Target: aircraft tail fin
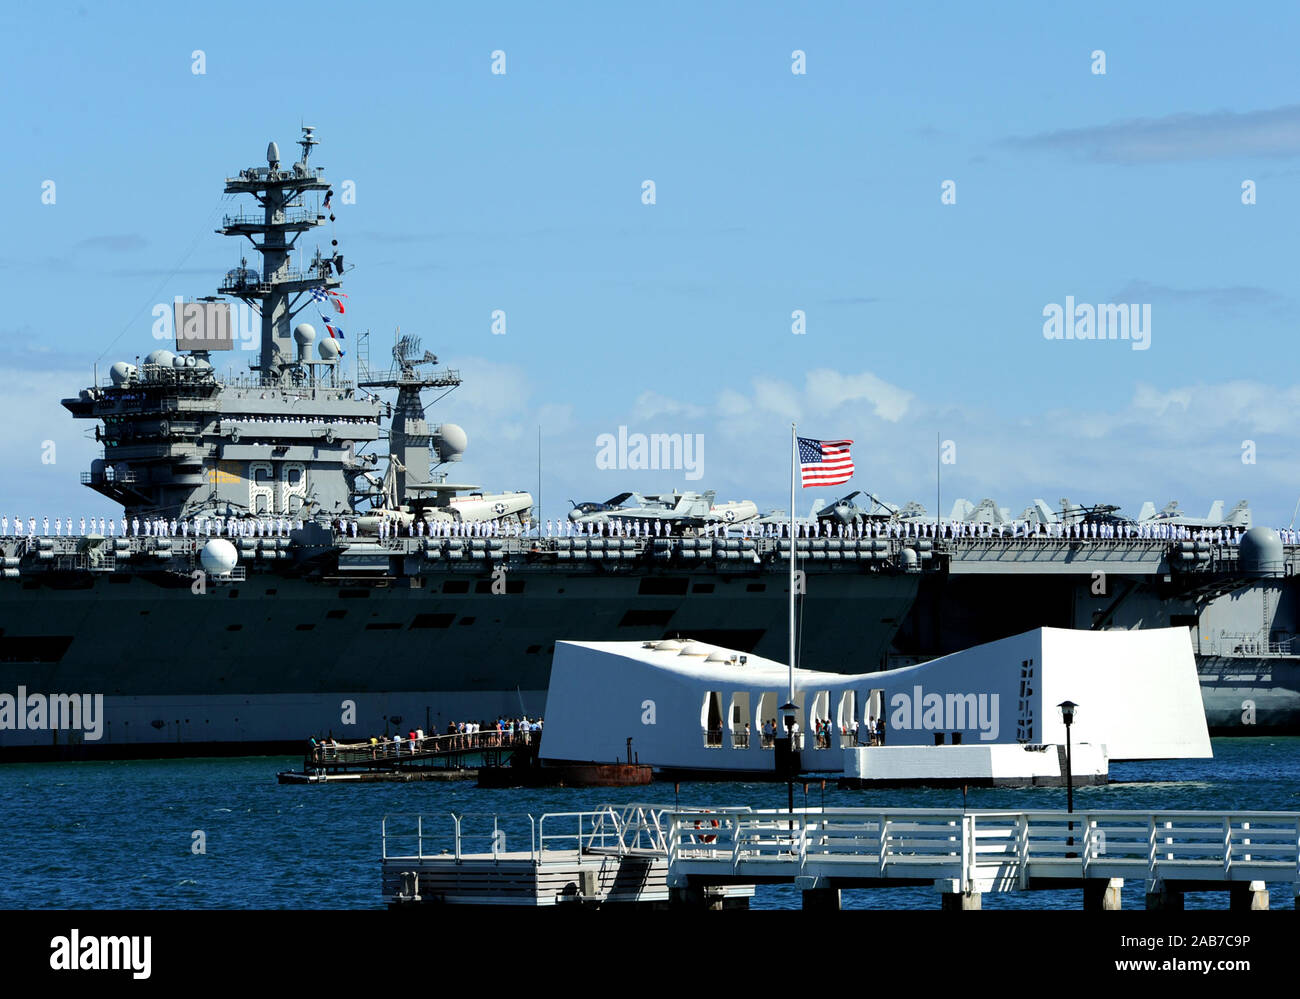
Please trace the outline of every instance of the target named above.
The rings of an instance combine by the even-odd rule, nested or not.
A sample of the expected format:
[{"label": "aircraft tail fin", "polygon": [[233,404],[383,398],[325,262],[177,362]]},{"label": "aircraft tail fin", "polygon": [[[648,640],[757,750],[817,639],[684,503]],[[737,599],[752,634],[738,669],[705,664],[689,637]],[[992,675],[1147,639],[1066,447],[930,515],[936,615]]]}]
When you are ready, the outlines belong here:
[{"label": "aircraft tail fin", "polygon": [[1217,523],[1223,520],[1224,501],[1220,500],[1216,500],[1212,504],[1206,518],[1210,523]]},{"label": "aircraft tail fin", "polygon": [[1051,524],[1056,523],[1058,518],[1055,512],[1041,499],[1034,499],[1033,504],[1033,508],[1037,513],[1039,521],[1044,524]]},{"label": "aircraft tail fin", "polygon": [[1156,512],[1153,502],[1149,501],[1144,501],[1137,518],[1138,522],[1143,522],[1148,521],[1154,518]]},{"label": "aircraft tail fin", "polygon": [[1249,529],[1252,525],[1252,517],[1248,501],[1243,499],[1234,506],[1223,522],[1229,526]]},{"label": "aircraft tail fin", "polygon": [[966,499],[959,498],[954,501],[949,520],[960,522],[966,521],[970,516],[974,510],[973,504]]}]

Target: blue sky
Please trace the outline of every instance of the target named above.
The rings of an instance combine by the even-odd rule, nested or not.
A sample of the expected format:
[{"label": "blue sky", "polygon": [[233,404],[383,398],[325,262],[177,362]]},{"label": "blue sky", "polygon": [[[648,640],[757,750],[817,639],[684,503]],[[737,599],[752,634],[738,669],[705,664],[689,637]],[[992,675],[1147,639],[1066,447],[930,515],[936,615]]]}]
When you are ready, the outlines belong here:
[{"label": "blue sky", "polygon": [[[705,486],[725,498],[784,505],[790,419],[809,435],[856,439],[857,487],[934,506],[934,435],[955,441],[957,462],[944,470],[944,497],[994,498],[1017,513],[1034,497],[1139,505],[1176,498],[1198,516],[1215,499],[1251,498],[1258,521],[1287,523],[1297,496],[1294,235],[1300,200],[1300,100],[1293,48],[1300,11],[1281,3],[1237,11],[1196,4],[1133,11],[1127,4],[865,5],[330,4],[278,9],[235,23],[229,6],[8,4],[0,15],[0,74],[7,153],[0,161],[6,393],[3,503],[39,510],[101,508],[76,478],[95,450],[56,402],[88,382],[91,365],[147,352],[153,304],[211,292],[242,249],[214,232],[224,176],[262,161],[270,138],[290,157],[301,120],[318,127],[316,160],[335,184],[355,180],[357,204],[338,207],[335,234],[350,264],[348,334],[370,327],[378,354],[400,324],[468,379],[433,415],[467,427],[471,447],[457,476],[494,488],[534,487],[538,424],[545,440],[545,513],[558,515],[561,499]],[[1043,308],[1066,300],[1151,304],[1151,346],[1045,340]],[[623,425],[632,432],[704,434],[705,474],[597,469],[595,437]],[[494,309],[507,312],[507,335],[491,335]],[[793,310],[807,313],[807,335],[791,334]],[[43,441],[57,441],[58,461],[40,464]],[[793,50],[806,52],[807,74],[790,73]],[[41,204],[42,181],[56,181],[57,203]],[[943,181],[956,181],[956,205],[940,203]],[[491,74],[492,51],[506,52],[506,75]],[[1242,181],[1257,184],[1257,204],[1242,205]],[[656,204],[641,203],[643,180],[656,182]],[[1244,440],[1256,442],[1257,463],[1242,464]],[[193,50],[204,50],[206,73],[191,73]],[[1096,49],[1105,51],[1106,74],[1091,72]]]}]

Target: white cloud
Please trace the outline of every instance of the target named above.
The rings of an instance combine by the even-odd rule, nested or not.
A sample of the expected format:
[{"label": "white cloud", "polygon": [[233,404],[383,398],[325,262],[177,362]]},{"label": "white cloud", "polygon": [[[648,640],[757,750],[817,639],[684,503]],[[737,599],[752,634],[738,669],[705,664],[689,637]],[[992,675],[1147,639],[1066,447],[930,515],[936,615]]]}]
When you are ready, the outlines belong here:
[{"label": "white cloud", "polygon": [[837,370],[820,369],[809,372],[806,377],[806,395],[814,411],[829,413],[847,404],[864,401],[870,404],[875,415],[894,424],[902,419],[914,397],[912,393],[886,382],[870,372],[865,372],[855,375],[846,375]]},{"label": "white cloud", "polygon": [[651,420],[661,416],[681,416],[696,418],[706,413],[704,407],[691,403],[676,400],[655,392],[648,390],[641,393],[636,400],[633,409],[633,418],[637,420]]},{"label": "white cloud", "polygon": [[775,379],[757,377],[752,380],[752,398],[755,408],[761,411],[771,413],[785,420],[799,420],[801,413],[801,402],[798,392],[786,383]]},{"label": "white cloud", "polygon": [[1003,140],[1004,145],[1015,148],[1056,152],[1095,162],[1133,164],[1238,157],[1289,157],[1300,155],[1300,104],[1271,109],[1241,112],[1178,113],[1155,118],[1128,119],[1099,126],[1066,129]]}]

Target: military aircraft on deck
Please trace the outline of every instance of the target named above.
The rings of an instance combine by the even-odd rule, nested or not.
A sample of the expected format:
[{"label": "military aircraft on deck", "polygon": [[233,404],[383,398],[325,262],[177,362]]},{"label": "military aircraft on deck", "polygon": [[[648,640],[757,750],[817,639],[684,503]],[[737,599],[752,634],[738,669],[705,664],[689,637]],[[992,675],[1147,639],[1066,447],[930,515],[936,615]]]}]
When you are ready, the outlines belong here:
[{"label": "military aircraft on deck", "polygon": [[[789,525],[790,519],[788,511],[776,509],[765,513],[753,522],[759,525]],[[821,498],[813,499],[808,517],[800,517],[796,515],[794,522],[796,526],[801,525],[812,526],[819,518],[819,512],[826,506],[826,501]]]},{"label": "military aircraft on deck", "polygon": [[1055,510],[1047,505],[1043,499],[1035,499],[1032,505],[1024,510],[1018,519],[1022,521],[1027,520],[1034,524],[1061,524],[1068,525],[1089,524],[1130,525],[1134,523],[1132,519],[1120,513],[1120,507],[1112,504],[1085,505],[1071,502],[1068,498],[1061,498],[1059,510]]},{"label": "military aircraft on deck", "polygon": [[[868,519],[884,522],[892,521],[900,523],[922,523],[930,519],[925,507],[916,501],[910,501],[901,508],[867,491],[861,492],[874,503],[870,509],[861,513],[861,519]],[[850,500],[859,493],[856,492],[839,501],[836,506]],[[861,511],[861,507],[852,504],[855,510]]]},{"label": "military aircraft on deck", "polygon": [[1012,519],[1008,508],[1001,508],[990,498],[984,498],[977,506],[964,499],[955,500],[949,520],[954,521],[981,524],[1001,525],[1011,523]]},{"label": "military aircraft on deck", "polygon": [[577,521],[580,517],[601,513],[607,513],[621,508],[623,504],[634,495],[630,492],[623,492],[603,502],[586,501],[581,503],[570,500],[573,509],[569,512],[568,517],[571,521]]},{"label": "military aircraft on deck", "polygon": [[1144,503],[1138,518],[1138,523],[1151,523],[1186,527],[1209,528],[1231,527],[1236,528],[1249,528],[1252,523],[1252,517],[1247,500],[1240,500],[1224,518],[1223,514],[1224,504],[1223,500],[1215,500],[1204,518],[1183,515],[1179,510],[1177,501],[1171,501],[1157,514],[1151,501]]},{"label": "military aircraft on deck", "polygon": [[856,523],[863,523],[870,519],[888,520],[892,512],[884,511],[877,512],[875,505],[868,511],[853,501],[863,491],[854,491],[823,507],[814,514],[819,521],[833,521],[846,526]]},{"label": "military aircraft on deck", "polygon": [[[631,506],[600,504],[577,504],[568,514],[569,520],[576,524],[607,524],[615,520],[627,523],[660,521],[686,527],[698,527],[717,520],[709,517],[716,492],[711,490],[701,493],[692,491],[657,495],[625,494],[624,499],[632,498],[637,505]],[[600,508],[586,513],[582,507],[590,505]]]},{"label": "military aircraft on deck", "polygon": [[711,507],[706,518],[709,523],[741,524],[754,520],[760,516],[757,506],[753,501],[746,500],[717,504]]}]

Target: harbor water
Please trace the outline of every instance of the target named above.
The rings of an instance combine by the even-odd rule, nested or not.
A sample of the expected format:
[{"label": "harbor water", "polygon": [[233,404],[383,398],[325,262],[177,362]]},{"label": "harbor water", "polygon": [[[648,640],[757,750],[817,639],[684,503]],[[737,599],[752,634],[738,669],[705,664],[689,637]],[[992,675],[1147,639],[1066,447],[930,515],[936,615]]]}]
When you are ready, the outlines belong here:
[{"label": "harbor water", "polygon": [[[528,849],[529,815],[586,810],[608,802],[638,801],[674,804],[674,785],[668,781],[637,788],[479,790],[472,781],[282,786],[275,781],[277,771],[301,764],[299,758],[257,758],[6,765],[0,768],[0,849],[9,875],[0,882],[0,907],[89,909],[380,908],[381,822],[385,815],[423,815],[426,850],[452,846],[450,813],[469,814],[463,830],[485,836],[465,850],[486,850],[493,812],[500,815],[508,850]],[[1112,764],[1109,785],[1076,789],[1075,809],[1223,809],[1300,811],[1300,738],[1215,738],[1213,759]],[[795,807],[961,807],[961,789],[838,790],[833,780],[808,779],[795,784]],[[680,785],[680,805],[785,807],[785,784],[691,782]],[[1063,808],[1064,789],[969,789],[966,805],[981,808]],[[844,908],[934,909],[940,902],[932,890],[909,888],[843,892]],[[1077,891],[986,894],[983,908],[1079,908],[1081,892]],[[753,908],[794,908],[800,895],[790,886],[759,887]],[[1227,908],[1226,894],[1188,894],[1186,908]],[[1141,908],[1143,884],[1132,880],[1124,888],[1124,909]],[[1272,884],[1271,908],[1291,908],[1290,891]]]}]

